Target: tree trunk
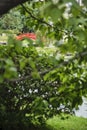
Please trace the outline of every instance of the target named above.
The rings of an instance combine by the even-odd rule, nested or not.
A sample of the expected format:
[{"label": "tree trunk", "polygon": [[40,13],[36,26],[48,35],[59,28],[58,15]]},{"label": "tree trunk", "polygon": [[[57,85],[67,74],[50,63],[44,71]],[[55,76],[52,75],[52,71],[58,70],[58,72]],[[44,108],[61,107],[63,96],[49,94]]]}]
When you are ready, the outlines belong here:
[{"label": "tree trunk", "polygon": [[6,13],[12,8],[24,2],[29,1],[27,0],[0,0],[0,15],[2,15]]}]

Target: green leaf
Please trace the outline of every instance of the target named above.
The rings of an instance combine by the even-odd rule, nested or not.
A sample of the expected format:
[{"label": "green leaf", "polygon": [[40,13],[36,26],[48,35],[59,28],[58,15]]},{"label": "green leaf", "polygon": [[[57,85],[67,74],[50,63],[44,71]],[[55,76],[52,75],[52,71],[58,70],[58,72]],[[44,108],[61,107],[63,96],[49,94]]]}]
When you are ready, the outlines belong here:
[{"label": "green leaf", "polygon": [[37,70],[36,70],[31,73],[31,74],[34,79],[40,79],[40,75]]},{"label": "green leaf", "polygon": [[13,61],[9,59],[7,59],[6,62],[4,76],[4,78],[8,78],[6,79],[11,78],[17,77],[17,70],[15,66]]},{"label": "green leaf", "polygon": [[43,8],[43,12],[46,17],[51,17],[51,19],[55,22],[56,22],[59,20],[57,19],[61,17],[63,12],[64,12],[65,8],[65,5],[60,5],[60,6],[50,3],[52,2],[47,2],[49,3],[44,7]]}]

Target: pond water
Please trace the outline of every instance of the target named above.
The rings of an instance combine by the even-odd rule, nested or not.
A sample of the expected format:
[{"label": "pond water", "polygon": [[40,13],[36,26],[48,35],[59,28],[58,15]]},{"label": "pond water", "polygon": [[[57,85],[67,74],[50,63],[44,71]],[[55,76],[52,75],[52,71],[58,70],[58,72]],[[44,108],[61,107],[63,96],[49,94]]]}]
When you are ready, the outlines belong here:
[{"label": "pond water", "polygon": [[76,110],[75,113],[76,116],[87,118],[87,98],[84,98],[83,96],[83,102],[81,106],[79,106],[79,110]]}]

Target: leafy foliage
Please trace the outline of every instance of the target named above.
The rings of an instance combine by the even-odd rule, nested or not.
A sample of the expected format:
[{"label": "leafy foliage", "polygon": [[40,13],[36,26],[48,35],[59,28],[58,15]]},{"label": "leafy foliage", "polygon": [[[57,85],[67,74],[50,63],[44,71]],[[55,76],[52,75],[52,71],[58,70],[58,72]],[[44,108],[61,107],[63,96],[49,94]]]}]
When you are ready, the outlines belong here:
[{"label": "leafy foliage", "polygon": [[[56,114],[60,114],[62,112],[68,113],[72,113],[74,108],[78,109],[78,105],[82,103],[82,96],[87,96],[87,53],[87,47],[86,43],[87,39],[87,24],[86,26],[87,18],[87,9],[83,2],[81,6],[74,0],[68,1],[70,0],[56,1],[56,4],[54,0],[49,1],[34,1],[28,2],[21,6],[17,7],[17,10],[21,12],[22,17],[25,17],[25,24],[27,28],[32,27],[35,31],[37,35],[37,39],[34,44],[30,39],[25,41],[29,43],[27,47],[23,46],[23,41],[18,41],[10,37],[6,46],[0,46],[0,125],[3,129],[5,125],[6,129],[17,129],[22,123],[23,125],[21,129],[27,129],[30,125],[34,125],[39,126],[45,124],[46,119]],[[54,47],[54,48],[49,51],[50,46]]]}]

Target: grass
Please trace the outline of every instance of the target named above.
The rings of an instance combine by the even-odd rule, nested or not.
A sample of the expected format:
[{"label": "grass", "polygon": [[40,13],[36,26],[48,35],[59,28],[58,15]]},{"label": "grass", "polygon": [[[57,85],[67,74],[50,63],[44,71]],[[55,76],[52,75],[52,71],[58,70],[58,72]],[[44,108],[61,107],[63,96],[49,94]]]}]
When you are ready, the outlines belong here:
[{"label": "grass", "polygon": [[58,116],[56,116],[52,118],[47,121],[47,127],[51,130],[87,130],[87,118],[78,117],[74,116],[70,116],[68,117],[67,115],[67,118],[63,118],[62,116],[62,118]]}]

